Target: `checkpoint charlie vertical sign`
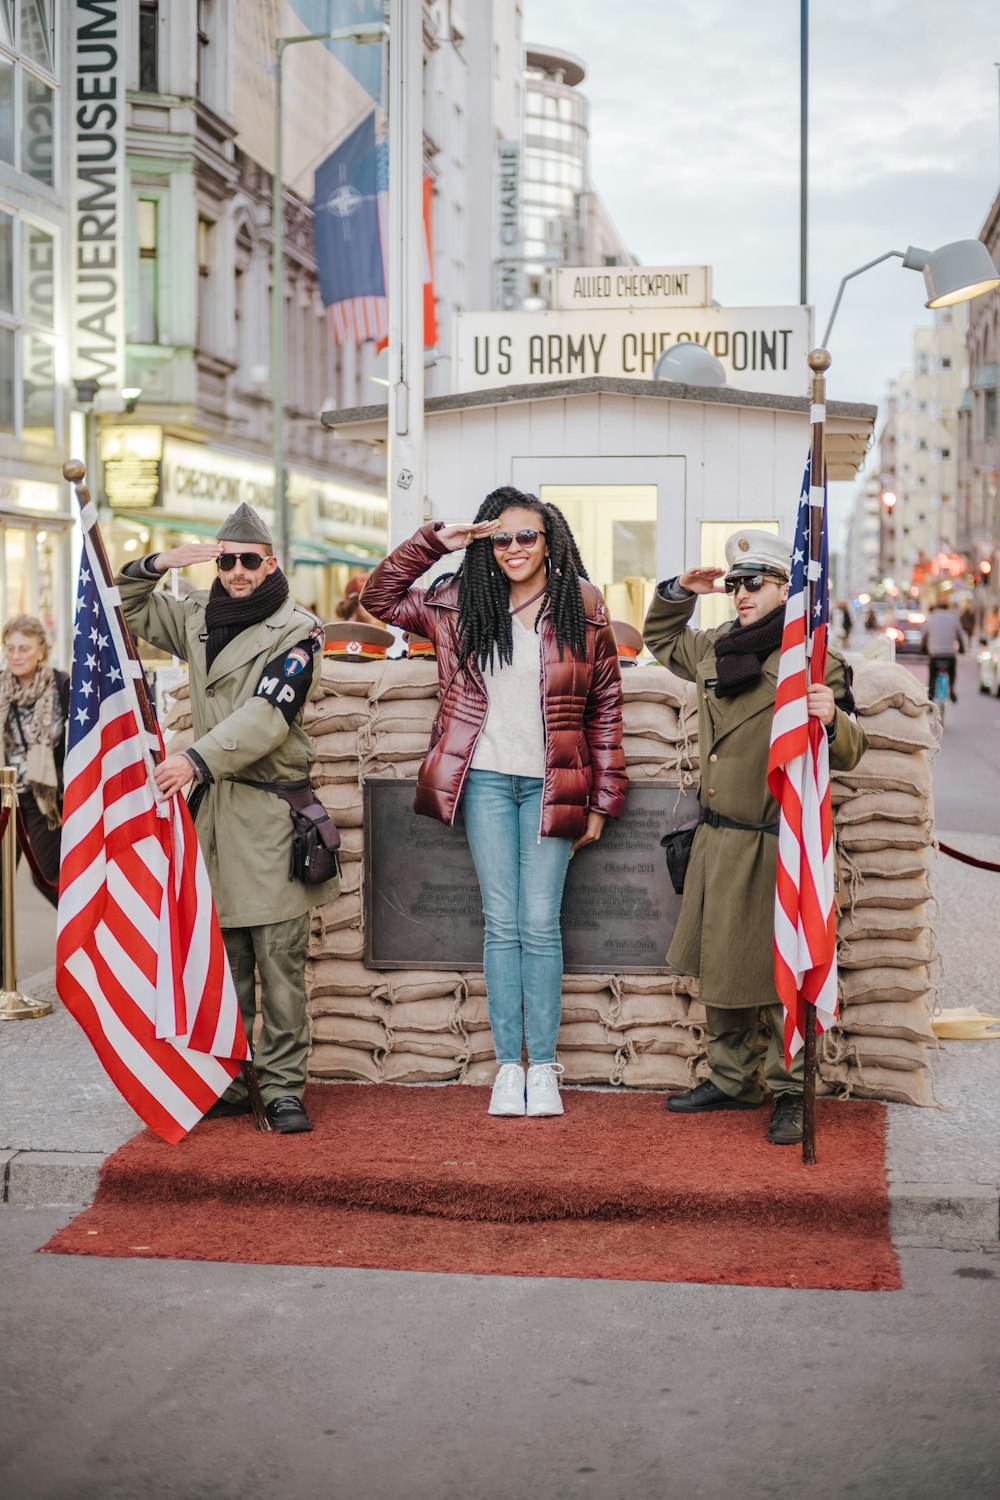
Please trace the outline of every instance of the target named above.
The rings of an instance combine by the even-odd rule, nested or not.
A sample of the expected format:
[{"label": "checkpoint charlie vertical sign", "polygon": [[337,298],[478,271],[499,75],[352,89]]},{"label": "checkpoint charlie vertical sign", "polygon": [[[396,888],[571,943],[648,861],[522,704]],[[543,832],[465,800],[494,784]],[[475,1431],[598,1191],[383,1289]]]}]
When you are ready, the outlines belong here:
[{"label": "checkpoint charlie vertical sign", "polygon": [[73,172],[72,225],[73,306],[71,378],[97,380],[103,389],[118,393],[126,383],[125,358],[124,214],[125,196],[124,100],[124,35],[127,0],[77,0],[72,10],[74,31],[71,118]]}]

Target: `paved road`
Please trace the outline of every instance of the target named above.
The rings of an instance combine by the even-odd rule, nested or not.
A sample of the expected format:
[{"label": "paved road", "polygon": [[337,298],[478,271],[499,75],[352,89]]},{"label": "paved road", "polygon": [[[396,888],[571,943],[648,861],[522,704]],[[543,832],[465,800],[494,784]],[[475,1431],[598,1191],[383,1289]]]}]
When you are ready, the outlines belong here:
[{"label": "paved road", "polygon": [[465,1276],[38,1256],[31,1253],[63,1220],[57,1212],[5,1210],[0,1216],[4,1495],[16,1500],[236,1500],[270,1495],[296,1500],[715,1500],[744,1496],[781,1500],[964,1500],[1000,1489],[1000,1427],[995,1420],[1000,1364],[1000,1254],[971,1249],[903,1251],[905,1291],[878,1294]]},{"label": "paved road", "polygon": [[[978,672],[974,655],[959,658],[957,684],[959,703],[948,705],[940,753],[934,767],[934,786],[936,825],[941,834],[965,832],[1000,836],[1000,702],[978,692]],[[902,658],[900,664],[908,667],[926,688],[927,664],[925,659],[914,660]]]}]

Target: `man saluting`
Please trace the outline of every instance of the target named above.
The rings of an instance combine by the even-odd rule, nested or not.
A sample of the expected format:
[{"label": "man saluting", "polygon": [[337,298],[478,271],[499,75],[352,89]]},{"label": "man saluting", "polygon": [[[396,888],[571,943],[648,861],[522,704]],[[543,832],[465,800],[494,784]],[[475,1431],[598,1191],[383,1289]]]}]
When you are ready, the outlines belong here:
[{"label": "man saluting", "polygon": [[[677,971],[700,976],[700,996],[706,1008],[710,1079],[667,1100],[669,1111],[687,1114],[758,1108],[761,1102],[759,1026],[765,1013],[771,1030],[764,1061],[764,1078],[775,1102],[768,1138],[775,1145],[794,1144],[802,1139],[802,1053],[787,1068],[783,1057],[783,1008],[776,993],[774,965],[774,916],[779,808],[767,785],[767,766],[791,562],[791,545],[773,534],[749,528],[732,534],[724,549],[729,570],[697,567],[659,585],[645,622],[644,641],[658,660],[698,687],[702,825],[697,829],[688,867],[680,916],[667,959]],[[868,742],[854,719],[849,667],[832,649],[827,658],[825,683],[808,686],[808,713],[823,722],[829,740],[831,769],[849,771],[859,762]],[[700,594],[716,593],[724,572],[724,591],[734,598],[737,621],[703,632],[688,626]]]},{"label": "man saluting", "polygon": [[[314,658],[323,646],[317,619],[293,603],[266,524],[252,507],[242,503],[221,527],[217,542],[184,545],[128,563],[116,580],[126,618],[135,635],[188,662],[194,742],[186,753],[167,755],[154,772],[158,789],[168,797],[198,780],[197,826],[247,1034],[251,1039],[255,1015],[255,970],[260,976],[263,1025],[253,1058],[271,1126],[281,1133],[307,1132],[313,1128],[302,1102],[309,1040],[304,979],[311,906],[333,900],[339,892],[339,878],[314,886],[289,878],[293,836],[290,810],[278,789],[306,788],[315,753],[302,725],[302,708],[314,685]],[[178,600],[155,589],[168,570],[213,561],[219,570],[211,589]],[[238,1114],[250,1110],[243,1079],[237,1079],[208,1115]]]}]

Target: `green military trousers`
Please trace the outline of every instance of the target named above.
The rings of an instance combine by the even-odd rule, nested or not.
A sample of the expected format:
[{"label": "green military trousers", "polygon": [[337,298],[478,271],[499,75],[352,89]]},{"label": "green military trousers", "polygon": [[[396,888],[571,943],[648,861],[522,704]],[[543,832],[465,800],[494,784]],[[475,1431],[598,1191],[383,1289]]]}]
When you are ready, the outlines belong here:
[{"label": "green military trousers", "polygon": [[[310,928],[310,912],[291,919],[255,927],[223,929],[223,937],[247,1035],[251,1042],[256,1014],[255,971],[260,974],[262,1026],[253,1057],[265,1104],[288,1094],[300,1098],[305,1084],[309,1037],[305,988],[305,964]],[[246,1087],[239,1076],[223,1096],[228,1102],[246,1098]]]},{"label": "green military trousers", "polygon": [[[750,1102],[759,1102],[764,1098],[759,1075],[760,1057],[764,1054],[764,1078],[774,1098],[784,1094],[801,1095],[803,1091],[803,1055],[801,1049],[794,1059],[790,1070],[785,1067],[783,1037],[784,1009],[779,1002],[771,1005],[734,1008],[706,1006],[708,1059],[711,1067],[711,1081],[726,1095]],[[761,1023],[765,1015],[769,1022],[770,1035],[766,1043],[761,1033]]]}]

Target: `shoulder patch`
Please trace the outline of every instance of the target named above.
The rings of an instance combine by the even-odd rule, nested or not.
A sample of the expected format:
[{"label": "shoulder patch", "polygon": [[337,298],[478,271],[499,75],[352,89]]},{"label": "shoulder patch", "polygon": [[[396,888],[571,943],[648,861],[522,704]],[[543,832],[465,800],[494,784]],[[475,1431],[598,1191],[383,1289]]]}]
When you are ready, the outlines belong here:
[{"label": "shoulder patch", "polygon": [[272,704],[290,725],[302,708],[308,696],[313,676],[313,652],[310,638],[306,637],[268,663],[261,675],[255,693]]}]

